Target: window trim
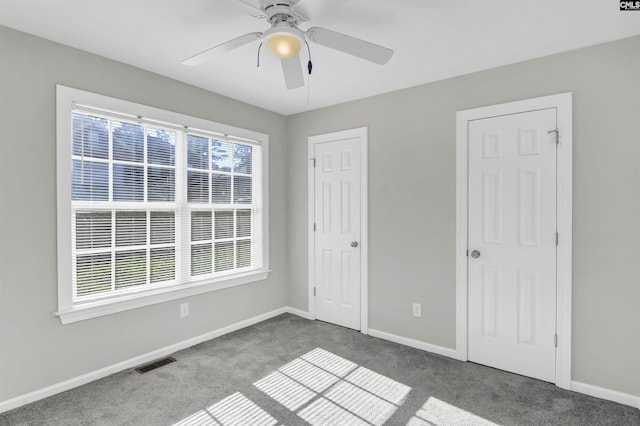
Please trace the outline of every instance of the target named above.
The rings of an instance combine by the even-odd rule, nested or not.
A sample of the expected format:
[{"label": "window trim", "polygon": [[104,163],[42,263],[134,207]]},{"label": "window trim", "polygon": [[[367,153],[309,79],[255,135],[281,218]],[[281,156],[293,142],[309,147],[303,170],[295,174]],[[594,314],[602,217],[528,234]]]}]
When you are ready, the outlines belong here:
[{"label": "window trim", "polygon": [[[65,324],[173,300],[241,285],[266,279],[269,273],[268,196],[269,191],[268,148],[268,134],[261,133],[144,105],[118,99],[60,85],[56,85],[56,112],[57,216],[58,309],[55,315]],[[184,126],[221,135],[234,135],[238,140],[257,141],[262,148],[262,269],[232,274],[225,276],[187,282],[168,287],[162,287],[136,293],[122,295],[102,300],[74,305],[72,282],[72,225],[71,184],[72,180],[71,163],[71,115],[75,104],[88,105],[102,109],[140,117],[151,117],[160,124],[169,123],[180,123]]]}]

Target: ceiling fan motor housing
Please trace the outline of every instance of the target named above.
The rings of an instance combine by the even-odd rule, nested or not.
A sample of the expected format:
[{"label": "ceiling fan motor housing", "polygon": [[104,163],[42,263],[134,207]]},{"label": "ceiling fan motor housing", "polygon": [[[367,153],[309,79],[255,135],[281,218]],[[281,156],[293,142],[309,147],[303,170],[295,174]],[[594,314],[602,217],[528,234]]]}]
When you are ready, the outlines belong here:
[{"label": "ceiling fan motor housing", "polygon": [[297,25],[302,22],[308,21],[308,19],[294,10],[293,5],[298,1],[271,1],[264,4],[263,10],[267,16],[267,21],[274,25],[282,21],[286,21],[293,26]]}]

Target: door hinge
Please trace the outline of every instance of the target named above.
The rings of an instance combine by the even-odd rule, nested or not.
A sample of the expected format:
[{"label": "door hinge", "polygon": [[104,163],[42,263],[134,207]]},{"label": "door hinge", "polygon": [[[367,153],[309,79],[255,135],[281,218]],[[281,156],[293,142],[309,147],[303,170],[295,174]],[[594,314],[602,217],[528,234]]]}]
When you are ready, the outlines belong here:
[{"label": "door hinge", "polygon": [[548,134],[554,133],[555,135],[556,140],[556,144],[559,144],[559,133],[558,129],[556,129],[548,131]]},{"label": "door hinge", "polygon": [[313,295],[316,296],[316,287],[314,287],[313,290]]},{"label": "door hinge", "polygon": [[466,253],[467,258],[469,255],[469,251],[467,248]]},{"label": "door hinge", "polygon": [[315,169],[316,165],[316,159],[314,158],[312,160],[313,166]]},{"label": "door hinge", "polygon": [[557,247],[559,244],[559,234],[560,233],[556,232],[555,241]]},{"label": "door hinge", "polygon": [[313,231],[316,232],[316,223],[314,223],[313,226]]},{"label": "door hinge", "polygon": [[556,347],[557,349],[558,345],[558,334],[556,333],[554,337],[554,347]]}]

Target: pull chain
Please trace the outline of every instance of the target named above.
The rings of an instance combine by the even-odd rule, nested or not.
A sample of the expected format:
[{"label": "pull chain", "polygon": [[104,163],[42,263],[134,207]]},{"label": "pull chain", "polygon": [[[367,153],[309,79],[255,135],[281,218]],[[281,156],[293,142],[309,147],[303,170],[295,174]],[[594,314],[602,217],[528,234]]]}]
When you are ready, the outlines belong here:
[{"label": "pull chain", "polygon": [[312,72],[313,67],[311,57],[310,47],[307,41],[305,39],[305,43],[307,47],[308,53],[308,62],[307,67],[308,71],[307,88],[307,105],[311,104],[310,103],[310,83],[311,79],[310,79]]},{"label": "pull chain", "polygon": [[257,57],[257,67],[260,67],[260,56],[261,48],[263,44],[264,43],[260,43],[259,48],[258,46]]}]

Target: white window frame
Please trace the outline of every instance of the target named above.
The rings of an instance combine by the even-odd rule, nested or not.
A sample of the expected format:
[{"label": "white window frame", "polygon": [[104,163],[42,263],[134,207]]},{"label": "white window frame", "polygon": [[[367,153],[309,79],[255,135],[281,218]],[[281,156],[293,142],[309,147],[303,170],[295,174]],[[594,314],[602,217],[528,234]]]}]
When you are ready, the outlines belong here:
[{"label": "white window frame", "polygon": [[[66,324],[123,311],[209,292],[266,279],[269,273],[268,196],[268,134],[257,132],[118,99],[60,85],[56,86],[57,135],[57,207],[58,291],[58,311],[54,313],[60,318],[62,324]],[[72,113],[75,105],[82,105],[123,114],[153,119],[161,126],[165,123],[177,123],[190,129],[197,129],[222,135],[232,135],[240,140],[258,141],[262,152],[262,193],[258,194],[262,200],[261,222],[258,226],[262,234],[262,269],[203,279],[190,279],[183,283],[82,303],[74,303],[72,278],[73,274],[72,257],[72,212],[71,195],[72,169],[71,165]],[[183,249],[176,245],[176,251]]]}]

